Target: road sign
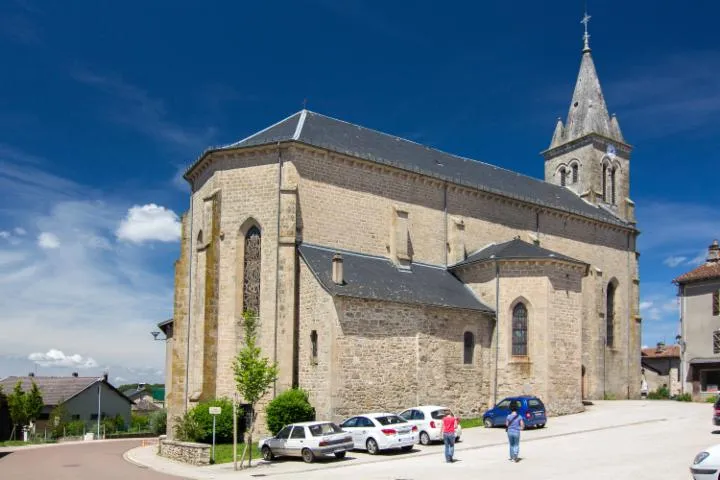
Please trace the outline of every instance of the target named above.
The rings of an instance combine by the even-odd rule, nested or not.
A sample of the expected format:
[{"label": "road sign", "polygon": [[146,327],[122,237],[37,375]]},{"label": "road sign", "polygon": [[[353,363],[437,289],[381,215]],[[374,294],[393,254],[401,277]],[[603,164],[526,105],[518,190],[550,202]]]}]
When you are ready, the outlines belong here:
[{"label": "road sign", "polygon": [[217,415],[221,414],[221,407],[209,407],[209,413],[212,415]]}]

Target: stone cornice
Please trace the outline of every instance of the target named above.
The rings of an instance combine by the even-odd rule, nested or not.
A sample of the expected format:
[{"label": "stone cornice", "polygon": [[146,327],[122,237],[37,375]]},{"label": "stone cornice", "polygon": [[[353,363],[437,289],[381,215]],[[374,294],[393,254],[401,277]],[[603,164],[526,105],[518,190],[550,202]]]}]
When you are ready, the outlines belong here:
[{"label": "stone cornice", "polygon": [[546,161],[563,154],[591,144],[597,148],[600,149],[609,144],[615,145],[618,156],[628,161],[633,147],[630,145],[611,138],[600,135],[596,133],[590,133],[556,147],[540,152]]}]

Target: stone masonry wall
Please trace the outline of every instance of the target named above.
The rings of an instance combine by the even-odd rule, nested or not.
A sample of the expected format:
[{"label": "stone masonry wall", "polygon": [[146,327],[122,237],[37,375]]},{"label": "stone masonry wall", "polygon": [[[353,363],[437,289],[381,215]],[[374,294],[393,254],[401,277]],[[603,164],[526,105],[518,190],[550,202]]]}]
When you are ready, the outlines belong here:
[{"label": "stone masonry wall", "polygon": [[158,453],[159,455],[173,460],[198,466],[210,465],[210,455],[211,445],[199,443],[172,441],[174,440],[161,440],[159,444]]}]

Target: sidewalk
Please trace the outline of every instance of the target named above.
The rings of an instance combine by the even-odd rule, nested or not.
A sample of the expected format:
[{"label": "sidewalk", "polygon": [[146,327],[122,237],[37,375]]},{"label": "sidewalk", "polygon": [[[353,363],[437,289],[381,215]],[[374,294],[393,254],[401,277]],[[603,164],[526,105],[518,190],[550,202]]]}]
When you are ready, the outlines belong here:
[{"label": "sidewalk", "polygon": [[[344,460],[329,459],[306,465],[301,459],[288,459],[270,462],[255,460],[252,468],[234,472],[232,463],[200,467],[179,463],[156,455],[157,446],[140,447],[127,451],[124,458],[134,464],[171,475],[189,479],[249,478],[256,475],[269,476],[305,473],[314,471],[343,468],[368,463],[390,462],[395,460],[432,455],[442,456],[443,446],[439,444],[426,447],[418,446],[411,452],[384,453],[374,457],[362,452],[350,452]],[[539,430],[530,430],[523,432],[523,442],[533,442],[562,436],[577,435],[584,433],[673,420],[691,415],[707,410],[707,404],[683,404],[673,401],[599,401],[580,414],[550,418],[546,428]],[[463,430],[462,441],[455,446],[459,456],[464,451],[486,448],[506,444],[507,440],[503,428],[489,429],[478,427]]]},{"label": "sidewalk", "polygon": [[157,438],[152,438],[144,439],[140,438],[126,439],[121,438],[119,439],[107,439],[87,441],[82,440],[51,443],[45,443],[33,444],[18,446],[14,446],[0,447],[0,453],[43,448],[50,448],[68,446],[82,444],[88,444],[110,442],[132,442],[153,441],[157,442]]}]

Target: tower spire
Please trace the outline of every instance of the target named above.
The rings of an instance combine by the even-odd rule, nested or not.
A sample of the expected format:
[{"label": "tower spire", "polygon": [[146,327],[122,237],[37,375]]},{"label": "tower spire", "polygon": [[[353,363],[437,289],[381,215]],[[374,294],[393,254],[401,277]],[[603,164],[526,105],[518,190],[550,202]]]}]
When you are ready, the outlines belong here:
[{"label": "tower spire", "polygon": [[591,18],[588,14],[586,9],[581,23],[584,24],[584,33],[583,37],[584,43],[583,53],[587,53],[591,51],[589,43],[590,36],[588,32],[588,25]]}]

